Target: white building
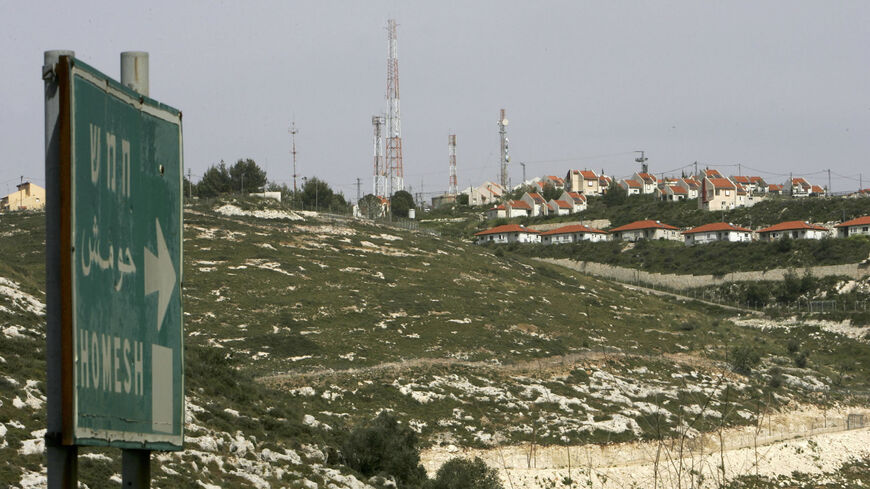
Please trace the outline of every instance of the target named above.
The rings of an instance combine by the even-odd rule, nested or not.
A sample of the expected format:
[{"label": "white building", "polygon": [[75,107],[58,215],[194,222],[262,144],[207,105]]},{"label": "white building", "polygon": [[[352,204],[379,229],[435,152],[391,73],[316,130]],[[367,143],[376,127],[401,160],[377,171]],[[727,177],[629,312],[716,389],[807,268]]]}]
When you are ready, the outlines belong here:
[{"label": "white building", "polygon": [[541,233],[540,237],[542,244],[554,244],[573,243],[583,241],[588,241],[595,242],[607,240],[608,234],[604,231],[592,228],[582,225],[569,225]]},{"label": "white building", "polygon": [[752,239],[752,231],[729,223],[721,222],[702,225],[692,229],[683,232],[685,243],[687,245],[701,244],[720,241],[735,242],[750,242]]},{"label": "white building", "polygon": [[644,220],[634,222],[621,226],[609,230],[610,235],[615,239],[627,241],[636,241],[641,239],[656,240],[680,240],[679,229],[675,227],[656,220]]},{"label": "white building", "polygon": [[835,226],[837,229],[837,237],[847,237],[855,235],[870,235],[870,216],[865,216],[844,222]]},{"label": "white building", "polygon": [[758,234],[760,241],[771,241],[788,238],[793,239],[821,239],[830,236],[830,232],[827,228],[809,223],[804,221],[787,221],[759,230]]},{"label": "white building", "polygon": [[517,224],[507,224],[476,233],[475,234],[477,244],[492,243],[504,244],[509,243],[536,243],[540,242],[540,232]]}]

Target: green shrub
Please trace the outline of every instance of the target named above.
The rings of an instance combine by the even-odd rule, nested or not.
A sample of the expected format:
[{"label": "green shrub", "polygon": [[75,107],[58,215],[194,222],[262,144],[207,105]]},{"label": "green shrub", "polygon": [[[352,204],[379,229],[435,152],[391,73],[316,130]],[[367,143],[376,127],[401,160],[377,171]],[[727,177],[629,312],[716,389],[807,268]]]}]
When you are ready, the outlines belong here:
[{"label": "green shrub", "polygon": [[787,350],[790,354],[794,354],[798,352],[800,347],[800,341],[796,338],[790,338],[787,344]]},{"label": "green shrub", "polygon": [[394,477],[399,489],[420,486],[427,478],[425,471],[420,462],[417,435],[409,427],[400,425],[394,417],[386,412],[382,412],[376,418],[366,425],[353,430],[343,444],[341,452],[346,464],[367,477],[377,476]]},{"label": "green shrub", "polygon": [[807,365],[808,361],[808,357],[807,353],[803,352],[802,352],[798,354],[794,357],[794,359],[795,365],[799,368],[805,368]]},{"label": "green shrub", "polygon": [[461,458],[454,458],[445,463],[438,471],[434,479],[427,485],[427,489],[503,489],[496,470],[487,466],[480,458],[476,457],[472,460]]},{"label": "green shrub", "polygon": [[733,371],[745,375],[749,375],[754,367],[757,366],[760,361],[760,357],[759,353],[749,346],[737,346],[732,349],[730,363],[732,367]]},{"label": "green shrub", "polygon": [[774,389],[781,387],[784,383],[784,379],[781,367],[773,367],[768,372],[770,376],[768,382],[768,386]]}]

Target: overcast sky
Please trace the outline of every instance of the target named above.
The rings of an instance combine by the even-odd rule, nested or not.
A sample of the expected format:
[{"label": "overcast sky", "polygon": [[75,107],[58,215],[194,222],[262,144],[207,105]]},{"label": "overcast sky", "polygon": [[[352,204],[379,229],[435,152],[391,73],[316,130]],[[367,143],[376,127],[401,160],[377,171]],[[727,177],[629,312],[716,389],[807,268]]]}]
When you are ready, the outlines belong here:
[{"label": "overcast sky", "polygon": [[621,178],[637,169],[632,150],[646,150],[652,173],[668,172],[693,163],[719,167],[725,174],[756,174],[780,183],[791,172],[827,186],[827,169],[832,170],[833,191],[857,189],[859,172],[870,187],[870,2],[776,1],[537,2],[497,1],[378,2],[276,1],[269,2],[169,1],[143,2],[141,9],[126,8],[127,2],[55,2],[0,0],[2,60],[0,127],[0,193],[11,191],[21,175],[44,185],[43,100],[40,70],[45,49],[73,49],[79,58],[117,79],[121,50],[149,51],[151,96],[184,112],[184,160],[196,180],[210,164],[250,157],[267,170],[270,181],[291,182],[289,122],[297,121],[298,173],[323,178],[355,200],[357,177],[365,194],[372,190],[372,115],[385,112],[387,18],[397,18],[405,178],[415,192],[443,192],[448,185],[447,135],[456,133],[459,187],[498,179],[498,109],[508,110],[512,182],[522,180],[521,161],[527,162],[527,177],[590,168]]}]

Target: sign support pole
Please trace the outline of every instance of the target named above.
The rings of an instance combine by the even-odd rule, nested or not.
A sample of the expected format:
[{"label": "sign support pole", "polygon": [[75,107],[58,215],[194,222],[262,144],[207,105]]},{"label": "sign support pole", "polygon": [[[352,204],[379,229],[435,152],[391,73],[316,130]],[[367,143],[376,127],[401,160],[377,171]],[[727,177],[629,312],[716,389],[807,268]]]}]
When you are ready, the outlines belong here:
[{"label": "sign support pole", "polygon": [[[120,54],[120,78],[121,84],[128,87],[145,96],[149,96],[149,56],[147,52],[135,51],[127,51]],[[134,489],[150,489],[150,470],[151,462],[150,458],[151,450],[122,449],[122,487]]]},{"label": "sign support pole", "polygon": [[47,413],[47,431],[45,436],[47,461],[47,488],[52,489],[75,489],[77,485],[77,445],[63,445],[63,398],[64,388],[62,380],[63,364],[62,358],[63,354],[61,271],[61,254],[70,250],[61,250],[60,239],[61,231],[62,193],[60,177],[60,91],[55,68],[61,56],[74,56],[74,52],[67,50],[44,51],[44,61],[42,72],[44,84],[45,146],[45,171],[47,199],[46,207],[46,369]]}]

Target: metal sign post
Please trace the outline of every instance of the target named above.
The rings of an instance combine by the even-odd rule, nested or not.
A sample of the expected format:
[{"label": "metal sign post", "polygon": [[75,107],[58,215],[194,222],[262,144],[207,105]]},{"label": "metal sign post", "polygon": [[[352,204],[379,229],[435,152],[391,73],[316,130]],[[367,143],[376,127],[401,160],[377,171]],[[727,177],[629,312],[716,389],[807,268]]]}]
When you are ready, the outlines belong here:
[{"label": "metal sign post", "polygon": [[47,246],[48,284],[49,304],[55,304],[48,321],[59,329],[59,355],[52,355],[49,339],[49,372],[60,371],[49,377],[48,392],[60,390],[58,416],[61,420],[59,443],[74,454],[76,445],[114,446],[122,449],[122,478],[124,486],[140,488],[150,486],[150,450],[181,450],[183,442],[183,343],[181,293],[182,231],[182,145],[180,112],[148,98],[148,53],[122,53],[122,84],[71,56],[59,56],[53,70],[59,97],[57,123],[58,157],[51,157],[47,144],[46,173],[57,207],[50,207]]}]

